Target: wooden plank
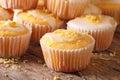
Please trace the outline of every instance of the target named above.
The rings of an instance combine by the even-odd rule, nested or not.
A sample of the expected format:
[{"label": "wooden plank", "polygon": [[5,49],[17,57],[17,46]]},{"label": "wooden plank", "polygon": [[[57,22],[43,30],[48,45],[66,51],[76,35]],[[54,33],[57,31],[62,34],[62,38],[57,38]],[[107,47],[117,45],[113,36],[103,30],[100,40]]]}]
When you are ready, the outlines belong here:
[{"label": "wooden plank", "polygon": [[[0,80],[53,80],[54,77],[57,76],[61,79],[59,80],[120,80],[120,28],[119,26],[114,37],[112,44],[108,50],[101,52],[95,53],[90,64],[87,69],[84,70],[80,72],[70,73],[66,73],[56,72],[49,69],[45,64],[43,56],[41,52],[40,46],[38,45],[31,44],[27,52],[24,56],[22,56],[18,62],[18,64],[11,64],[10,66],[6,67],[6,65],[1,63],[0,66]],[[112,55],[111,53],[116,53],[116,55]],[[32,55],[35,54],[37,55]]]}]

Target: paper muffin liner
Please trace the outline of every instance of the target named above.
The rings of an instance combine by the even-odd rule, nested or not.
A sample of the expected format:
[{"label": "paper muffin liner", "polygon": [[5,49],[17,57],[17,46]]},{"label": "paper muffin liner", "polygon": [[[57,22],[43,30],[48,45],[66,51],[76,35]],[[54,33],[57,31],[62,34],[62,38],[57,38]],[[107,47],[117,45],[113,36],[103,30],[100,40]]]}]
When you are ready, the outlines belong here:
[{"label": "paper muffin liner", "polygon": [[106,15],[108,15],[114,17],[117,22],[119,23],[120,21],[120,17],[119,19],[120,15],[119,17],[120,9],[120,8],[113,9],[109,8],[110,9],[106,8],[108,9],[101,9],[103,14]]},{"label": "paper muffin liner", "polygon": [[13,58],[18,57],[24,54],[28,47],[30,40],[31,34],[31,30],[29,30],[29,32],[27,34],[19,36],[12,37],[8,36],[0,36],[0,57],[7,58]]},{"label": "paper muffin liner", "polygon": [[40,44],[39,43],[39,41],[42,36],[46,33],[51,32],[55,30],[60,28],[63,23],[62,21],[61,23],[54,25],[56,26],[52,27],[48,25],[34,24],[22,21],[22,19],[21,19],[17,16],[15,16],[14,21],[18,22],[28,27],[28,28],[32,28],[32,31],[31,42],[36,43]]},{"label": "paper muffin liner", "polygon": [[59,17],[63,19],[71,19],[81,15],[86,7],[86,5],[91,1],[89,0],[79,0],[82,2],[76,2],[78,3],[74,2],[70,2],[63,0],[56,0],[58,1],[54,0],[47,0],[47,4],[46,5],[48,9],[49,10],[53,13]]},{"label": "paper muffin liner", "polygon": [[0,4],[3,8],[12,9],[24,9],[22,10],[32,9],[36,8],[38,0],[0,0]]},{"label": "paper muffin liner", "polygon": [[92,43],[88,46],[83,48],[72,50],[65,50],[55,49],[45,46],[42,42],[41,40],[40,42],[44,57],[46,63],[49,68],[55,70],[55,71],[66,72],[73,72],[80,71],[86,68],[90,62],[90,60],[92,56],[92,51],[94,47],[94,44],[95,42],[93,38],[93,43]]},{"label": "paper muffin liner", "polygon": [[95,44],[94,51],[102,51],[108,49],[110,47],[114,34],[116,27],[108,28],[96,28],[92,29],[84,28],[84,27],[77,29],[76,27],[76,29],[69,26],[68,25],[67,29],[72,29],[78,32],[79,32],[87,33],[94,37],[95,41]]},{"label": "paper muffin liner", "polygon": [[32,27],[32,31],[31,42],[39,43],[40,38],[45,34],[45,33],[50,32],[52,31],[52,27],[50,26],[45,25],[35,24],[23,23],[25,25],[29,27]]}]

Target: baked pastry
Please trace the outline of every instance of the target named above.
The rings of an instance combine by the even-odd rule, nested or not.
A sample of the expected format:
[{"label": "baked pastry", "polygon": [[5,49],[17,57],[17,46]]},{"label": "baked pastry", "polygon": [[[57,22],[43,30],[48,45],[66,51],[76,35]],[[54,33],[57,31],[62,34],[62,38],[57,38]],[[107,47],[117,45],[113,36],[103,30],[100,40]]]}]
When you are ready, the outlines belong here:
[{"label": "baked pastry", "polygon": [[13,16],[13,11],[12,10],[8,10],[1,7],[0,8],[0,20],[12,20]]},{"label": "baked pastry", "polygon": [[107,50],[105,49],[109,48],[110,45],[112,41],[113,37],[117,24],[117,23],[112,17],[103,15],[96,15],[91,14],[87,15],[83,15],[82,17],[79,17],[68,22],[67,24],[67,28],[68,30],[71,29],[76,31],[79,32],[87,33],[91,35],[95,38],[96,41],[94,51],[98,51]]},{"label": "baked pastry", "polygon": [[85,8],[90,1],[91,0],[46,0],[46,5],[49,11],[50,11],[54,14],[63,19],[71,19],[81,15],[83,12]]},{"label": "baked pastry", "polygon": [[118,14],[120,11],[120,0],[93,0],[92,3],[99,7],[99,9],[100,7],[103,12],[103,14],[108,15],[114,17],[120,24],[119,18],[119,14]]},{"label": "baked pastry", "polygon": [[13,21],[0,21],[0,57],[7,58],[18,57],[25,53],[25,52],[28,47],[30,39],[31,34],[31,30],[26,27],[24,27],[24,26]]},{"label": "baked pastry", "polygon": [[29,27],[32,28],[32,32],[31,41],[37,43],[39,43],[39,40],[45,33],[53,31],[59,28],[59,27],[62,23],[63,22],[52,14],[47,12],[47,10],[41,10],[35,9],[37,10],[31,10],[23,12],[18,13],[14,19],[14,21],[16,21],[22,24],[24,24],[24,25]]},{"label": "baked pastry", "polygon": [[88,65],[90,61],[92,55],[92,51],[94,47],[95,40],[89,35],[73,31],[71,30],[67,30],[59,29],[55,31],[50,33],[46,33],[41,39],[40,42],[42,49],[45,61],[48,67],[56,71],[67,72],[71,72],[80,71],[86,68]]},{"label": "baked pastry", "polygon": [[0,0],[0,4],[3,8],[10,9],[21,9],[25,10],[32,9],[36,8],[38,0]]}]

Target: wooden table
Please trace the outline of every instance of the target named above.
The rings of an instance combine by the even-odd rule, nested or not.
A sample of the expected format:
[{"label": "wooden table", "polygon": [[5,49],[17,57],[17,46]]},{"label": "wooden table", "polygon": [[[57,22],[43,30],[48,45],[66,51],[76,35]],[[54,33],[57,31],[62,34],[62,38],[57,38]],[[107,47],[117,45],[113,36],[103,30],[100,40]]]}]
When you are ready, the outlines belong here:
[{"label": "wooden table", "polygon": [[[27,50],[27,54],[23,55],[20,60],[19,60],[17,64],[6,65],[6,64],[1,63],[0,66],[0,80],[53,80],[55,76],[59,77],[60,79],[61,80],[120,80],[120,28],[119,26],[115,34],[112,44],[108,50],[102,52],[96,53],[95,54],[93,57],[91,62],[87,69],[86,69],[81,72],[70,73],[66,73],[56,72],[49,69],[45,64],[43,57],[41,53],[40,47],[36,45],[33,45],[31,44],[28,51]],[[34,54],[39,55],[39,57],[34,55]]]}]

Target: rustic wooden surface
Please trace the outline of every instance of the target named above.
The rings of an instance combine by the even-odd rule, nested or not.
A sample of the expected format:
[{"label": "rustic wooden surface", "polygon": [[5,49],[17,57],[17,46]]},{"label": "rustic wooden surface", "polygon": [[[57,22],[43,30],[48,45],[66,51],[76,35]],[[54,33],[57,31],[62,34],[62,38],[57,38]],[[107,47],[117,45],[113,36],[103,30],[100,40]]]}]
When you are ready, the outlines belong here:
[{"label": "rustic wooden surface", "polygon": [[[18,63],[19,64],[13,64],[10,66],[6,66],[6,65],[1,63],[0,66],[0,80],[53,80],[55,76],[59,77],[60,79],[61,80],[120,80],[120,28],[119,26],[115,34],[112,44],[108,50],[101,52],[95,53],[90,64],[87,69],[84,70],[80,72],[71,73],[67,73],[55,72],[51,70],[45,65],[43,57],[41,53],[40,47],[37,45],[35,45],[31,44],[28,51],[26,52],[28,53],[23,56],[22,56]],[[36,54],[36,56],[32,55],[35,54]],[[111,53],[115,53],[113,54]],[[115,54],[116,53],[116,56]],[[15,68],[16,67],[18,68]]]}]

